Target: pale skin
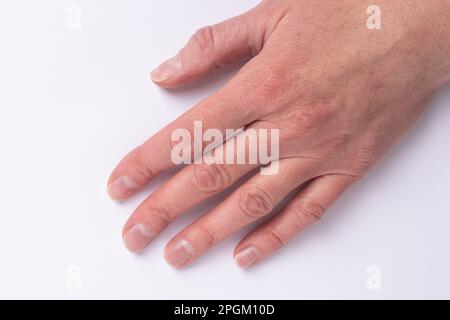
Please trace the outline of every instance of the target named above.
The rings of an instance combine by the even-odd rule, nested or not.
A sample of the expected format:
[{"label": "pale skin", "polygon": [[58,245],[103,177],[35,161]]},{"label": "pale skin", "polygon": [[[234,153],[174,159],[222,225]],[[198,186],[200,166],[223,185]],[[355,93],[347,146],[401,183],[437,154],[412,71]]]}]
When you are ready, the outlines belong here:
[{"label": "pale skin", "polygon": [[224,201],[180,232],[165,247],[165,260],[174,267],[187,266],[235,232],[269,214],[289,194],[298,190],[292,200],[269,220],[248,234],[235,248],[234,257],[239,266],[246,268],[265,259],[323,216],[327,209],[349,188],[368,172],[408,131],[424,111],[430,98],[450,77],[450,0],[376,1],[382,13],[382,30],[369,30],[366,25],[368,1],[358,0],[267,0],[248,12],[221,23],[200,29],[179,53],[152,72],[152,80],[161,87],[170,88],[181,86],[201,78],[213,70],[240,61],[247,61],[236,75],[219,91],[197,105],[132,151],[118,164],[108,181],[109,195],[116,200],[126,200],[159,174],[174,166],[170,157],[172,148],[171,133],[178,128],[193,129],[194,121],[201,120],[205,129],[275,128],[280,130],[280,157],[278,174],[265,176],[254,170],[258,165],[194,164],[186,166],[148,197],[129,218],[123,230],[125,246],[132,252],[140,252],[173,221],[192,207],[235,184],[240,178],[254,171],[253,175],[239,185]]}]

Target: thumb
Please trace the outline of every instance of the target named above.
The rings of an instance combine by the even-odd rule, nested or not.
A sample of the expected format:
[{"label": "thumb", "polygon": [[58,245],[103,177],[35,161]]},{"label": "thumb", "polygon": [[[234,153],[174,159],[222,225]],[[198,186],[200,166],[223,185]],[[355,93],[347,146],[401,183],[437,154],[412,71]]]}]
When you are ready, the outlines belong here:
[{"label": "thumb", "polygon": [[205,27],[197,31],[190,39],[186,45],[177,55],[163,63],[151,73],[151,77],[154,82],[160,86],[168,88],[175,87],[192,81],[198,79],[213,70],[243,59],[248,59],[258,54],[262,49],[264,38],[263,26],[257,26],[258,19],[255,11],[250,11],[241,15],[212,26]]}]

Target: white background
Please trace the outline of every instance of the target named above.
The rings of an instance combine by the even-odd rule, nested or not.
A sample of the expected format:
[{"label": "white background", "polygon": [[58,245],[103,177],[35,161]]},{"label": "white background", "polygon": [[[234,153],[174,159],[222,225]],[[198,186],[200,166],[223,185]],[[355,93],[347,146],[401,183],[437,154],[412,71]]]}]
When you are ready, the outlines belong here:
[{"label": "white background", "polygon": [[[369,176],[344,196],[319,224],[295,240],[271,259],[245,272],[233,265],[232,250],[245,231],[235,235],[187,269],[177,272],[164,262],[162,255],[164,245],[175,233],[201,213],[205,206],[198,208],[175,223],[142,255],[132,255],[124,249],[121,239],[121,229],[129,214],[161,180],[125,204],[116,204],[107,197],[105,184],[111,170],[125,153],[193,105],[219,88],[236,70],[230,70],[183,90],[167,92],[157,88],[149,81],[148,72],[160,62],[174,54],[197,28],[228,18],[250,8],[259,1],[253,0],[140,1],[82,0],[72,2],[60,0],[1,0],[0,8],[0,298],[268,298],[306,299],[316,298],[450,298],[449,216],[450,162],[450,84],[443,88],[422,121],[394,152]],[[71,30],[66,26],[68,15],[65,9],[73,3],[81,8],[81,30]],[[377,265],[381,273],[381,290],[370,290],[367,286],[367,267]]]}]

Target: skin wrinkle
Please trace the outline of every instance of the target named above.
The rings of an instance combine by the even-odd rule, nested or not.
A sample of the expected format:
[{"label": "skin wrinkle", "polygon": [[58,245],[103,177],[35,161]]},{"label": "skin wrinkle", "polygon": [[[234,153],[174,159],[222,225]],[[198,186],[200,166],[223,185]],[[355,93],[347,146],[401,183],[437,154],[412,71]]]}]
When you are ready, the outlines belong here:
[{"label": "skin wrinkle", "polygon": [[[226,64],[234,63],[247,55],[252,57],[220,91],[203,101],[146,142],[140,150],[152,172],[146,173],[141,163],[133,160],[133,155],[124,158],[111,175],[109,184],[124,176],[142,186],[157,174],[172,167],[170,137],[171,129],[187,128],[192,132],[194,121],[203,120],[203,129],[217,126],[220,130],[244,128],[279,130],[280,155],[279,170],[275,175],[262,176],[254,170],[256,166],[223,165],[221,173],[216,166],[193,177],[196,172],[206,168],[187,166],[153,193],[133,214],[124,227],[125,231],[137,224],[147,224],[148,230],[163,232],[150,208],[171,208],[171,216],[176,217],[238,181],[240,185],[217,206],[184,229],[167,244],[164,256],[176,267],[188,265],[221,241],[250,223],[266,215],[294,190],[299,192],[288,204],[263,224],[252,231],[237,245],[234,254],[245,267],[263,260],[319,218],[349,188],[364,176],[395,146],[426,110],[427,102],[450,76],[450,13],[450,2],[440,0],[378,1],[382,20],[380,31],[367,28],[367,3],[357,0],[330,1],[326,0],[266,0],[247,13],[203,29],[181,50],[183,64],[178,68],[164,68],[164,63],[152,73],[156,84],[167,89],[187,84]],[[110,189],[124,194],[114,195],[116,199],[126,198],[139,190],[127,190],[123,187]],[[147,243],[139,243],[136,237],[127,237],[124,232],[124,240],[133,239],[130,248],[143,248]],[[180,260],[190,254],[194,255],[180,265]],[[193,252],[179,251],[186,246]]]}]

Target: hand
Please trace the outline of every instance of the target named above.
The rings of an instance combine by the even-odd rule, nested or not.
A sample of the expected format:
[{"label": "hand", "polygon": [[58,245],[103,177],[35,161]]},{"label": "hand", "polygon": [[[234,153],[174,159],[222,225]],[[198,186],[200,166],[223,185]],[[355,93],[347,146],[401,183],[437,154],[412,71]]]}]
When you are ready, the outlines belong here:
[{"label": "hand", "polygon": [[[425,109],[427,101],[450,76],[450,31],[450,2],[441,0],[378,1],[382,19],[382,30],[369,30],[366,24],[368,3],[356,0],[329,1],[323,0],[266,0],[249,12],[219,24],[199,30],[177,56],[164,63],[152,73],[153,82],[163,87],[171,88],[196,80],[214,69],[244,59],[249,60],[236,76],[219,91],[193,108],[128,154],[115,169],[108,182],[109,194],[116,200],[125,200],[156,176],[174,165],[171,156],[173,145],[171,135],[176,129],[185,128],[192,132],[196,121],[202,121],[203,129],[279,129],[279,166],[277,175],[264,175],[256,172],[217,207],[184,229],[169,242],[165,250],[166,261],[176,267],[186,266],[234,232],[268,214],[291,192],[301,186],[298,195],[273,218],[246,236],[236,247],[234,257],[240,267],[247,267],[268,256],[284,245],[295,235],[318,220],[340,195],[363,176],[411,127]],[[257,168],[259,164],[193,164],[185,167],[143,202],[126,223],[123,233],[124,243],[130,251],[139,252],[171,222],[191,207],[228,188],[245,175]]]}]

